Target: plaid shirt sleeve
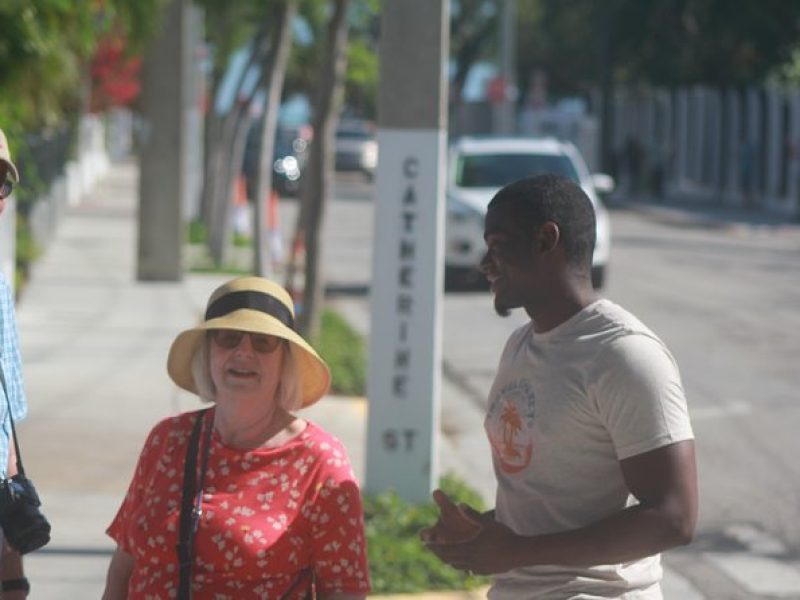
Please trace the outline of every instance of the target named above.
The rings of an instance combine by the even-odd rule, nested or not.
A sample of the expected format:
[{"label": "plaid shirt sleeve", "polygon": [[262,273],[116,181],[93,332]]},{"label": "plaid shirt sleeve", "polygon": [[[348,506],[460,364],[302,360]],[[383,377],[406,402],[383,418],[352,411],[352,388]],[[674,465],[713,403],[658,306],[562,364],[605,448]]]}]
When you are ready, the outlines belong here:
[{"label": "plaid shirt sleeve", "polygon": [[[6,383],[6,387],[15,422],[23,419],[27,413],[27,404],[22,379],[21,359],[13,298],[7,280],[0,274],[0,363]],[[5,478],[8,459],[11,425],[8,416],[8,404],[4,394],[0,394],[0,451],[0,472]]]}]

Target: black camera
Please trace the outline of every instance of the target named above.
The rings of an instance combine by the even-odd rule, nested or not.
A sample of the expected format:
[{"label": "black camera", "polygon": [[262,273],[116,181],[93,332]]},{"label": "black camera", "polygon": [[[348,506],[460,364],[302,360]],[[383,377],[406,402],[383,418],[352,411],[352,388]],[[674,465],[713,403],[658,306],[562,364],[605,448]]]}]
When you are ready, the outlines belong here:
[{"label": "black camera", "polygon": [[25,554],[38,549],[47,544],[50,539],[51,526],[39,509],[41,503],[32,482],[23,475],[19,474],[11,478],[0,481],[0,526],[10,546],[21,554]]}]

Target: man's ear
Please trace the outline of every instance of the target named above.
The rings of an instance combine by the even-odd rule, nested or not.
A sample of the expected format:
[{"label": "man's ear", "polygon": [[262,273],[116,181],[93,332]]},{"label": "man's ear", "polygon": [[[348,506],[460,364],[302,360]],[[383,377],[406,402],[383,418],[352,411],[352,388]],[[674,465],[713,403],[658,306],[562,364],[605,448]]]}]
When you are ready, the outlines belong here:
[{"label": "man's ear", "polygon": [[558,225],[551,221],[547,221],[538,229],[536,237],[536,245],[538,252],[543,253],[550,252],[556,248],[560,239],[560,231]]}]

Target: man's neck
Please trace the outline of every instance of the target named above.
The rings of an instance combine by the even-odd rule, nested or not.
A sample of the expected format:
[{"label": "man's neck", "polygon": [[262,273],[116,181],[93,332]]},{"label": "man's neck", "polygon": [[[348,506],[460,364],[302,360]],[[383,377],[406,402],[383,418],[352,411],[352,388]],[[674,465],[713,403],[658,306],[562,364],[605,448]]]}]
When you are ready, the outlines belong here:
[{"label": "man's neck", "polygon": [[552,329],[565,322],[599,298],[590,283],[586,284],[579,282],[569,282],[569,284],[560,286],[556,285],[551,288],[553,293],[537,306],[526,307],[525,310],[534,323],[534,332],[543,333]]}]

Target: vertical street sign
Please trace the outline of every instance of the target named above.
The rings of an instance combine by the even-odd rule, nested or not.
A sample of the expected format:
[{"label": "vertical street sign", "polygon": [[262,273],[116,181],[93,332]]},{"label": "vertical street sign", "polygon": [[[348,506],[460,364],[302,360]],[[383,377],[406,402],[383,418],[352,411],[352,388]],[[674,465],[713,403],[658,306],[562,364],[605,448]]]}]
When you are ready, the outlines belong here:
[{"label": "vertical street sign", "polygon": [[438,478],[438,450],[441,374],[441,307],[443,280],[444,164],[446,141],[446,69],[449,41],[448,0],[386,0],[382,3],[378,111],[378,139],[380,155],[376,179],[375,235],[371,289],[370,357],[367,390],[369,405],[366,490],[374,494],[391,488],[411,502],[426,501]]}]

